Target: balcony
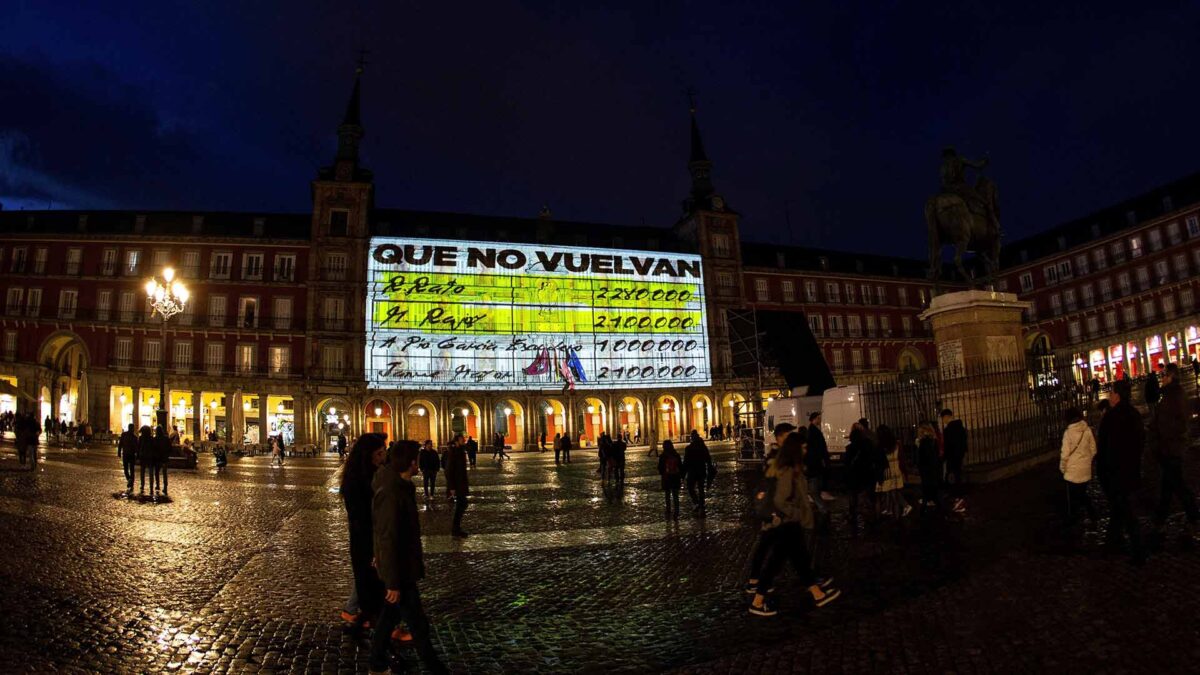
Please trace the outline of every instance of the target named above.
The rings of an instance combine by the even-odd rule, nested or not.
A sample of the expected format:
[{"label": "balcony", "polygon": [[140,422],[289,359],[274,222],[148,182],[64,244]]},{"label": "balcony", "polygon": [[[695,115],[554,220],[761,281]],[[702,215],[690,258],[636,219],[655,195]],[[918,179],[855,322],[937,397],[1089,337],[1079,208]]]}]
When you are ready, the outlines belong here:
[{"label": "balcony", "polygon": [[345,281],[348,277],[348,272],[346,267],[342,266],[322,266],[319,271],[321,280],[326,281]]}]

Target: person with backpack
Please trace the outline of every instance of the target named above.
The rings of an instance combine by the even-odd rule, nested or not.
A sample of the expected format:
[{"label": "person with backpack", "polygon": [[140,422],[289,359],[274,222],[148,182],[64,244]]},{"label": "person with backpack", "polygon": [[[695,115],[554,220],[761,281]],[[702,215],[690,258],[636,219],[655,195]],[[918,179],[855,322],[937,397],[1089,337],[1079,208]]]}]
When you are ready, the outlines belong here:
[{"label": "person with backpack", "polygon": [[856,533],[858,529],[858,516],[860,500],[864,501],[868,512],[863,515],[864,525],[873,522],[875,510],[875,489],[879,479],[876,442],[870,432],[868,421],[862,417],[858,422],[854,423],[851,430],[845,458],[847,469],[847,487],[849,495],[849,517],[851,533]]},{"label": "person with backpack", "polygon": [[134,424],[130,423],[127,430],[122,433],[118,442],[118,455],[122,461],[122,466],[127,487],[127,493],[132,494],[136,469],[138,442]]},{"label": "person with backpack", "polygon": [[805,544],[805,530],[813,527],[813,514],[802,469],[804,446],[804,433],[792,433],[787,438],[767,469],[764,487],[755,493],[755,513],[764,525],[763,545],[768,552],[749,610],[751,614],[763,617],[775,616],[777,612],[772,591],[775,578],[786,562],[790,562],[817,607],[822,607],[839,598],[841,592],[833,587],[831,578],[818,583],[810,566],[810,557]]},{"label": "person with backpack", "polygon": [[1092,465],[1096,452],[1095,439],[1079,408],[1073,406],[1065,414],[1066,429],[1064,430],[1060,453],[1060,470],[1067,485],[1067,506],[1068,522],[1073,522],[1076,511],[1080,509],[1086,511],[1088,518],[1095,521],[1098,513],[1088,497],[1087,486],[1092,477]]},{"label": "person with backpack", "polygon": [[[770,530],[769,523],[760,523],[760,534],[752,553],[750,563],[749,578],[745,588],[746,593],[751,594],[756,592],[759,578],[769,550]],[[781,448],[783,444],[790,435],[797,432],[797,427],[789,423],[783,422],[776,425],[773,430],[776,448]],[[772,481],[765,478],[756,493],[765,495]],[[769,468],[774,456],[774,452],[772,458],[767,460],[764,472]]]},{"label": "person with backpack", "polygon": [[693,430],[690,436],[690,441],[684,452],[684,471],[686,475],[688,493],[694,504],[693,511],[701,517],[706,516],[705,495],[705,489],[708,482],[710,473],[715,474],[715,467],[708,448],[697,432]]},{"label": "person with backpack", "polygon": [[665,440],[663,444],[662,453],[659,458],[658,467],[665,499],[665,517],[679,520],[679,505],[680,493],[683,475],[683,461],[670,440]]}]

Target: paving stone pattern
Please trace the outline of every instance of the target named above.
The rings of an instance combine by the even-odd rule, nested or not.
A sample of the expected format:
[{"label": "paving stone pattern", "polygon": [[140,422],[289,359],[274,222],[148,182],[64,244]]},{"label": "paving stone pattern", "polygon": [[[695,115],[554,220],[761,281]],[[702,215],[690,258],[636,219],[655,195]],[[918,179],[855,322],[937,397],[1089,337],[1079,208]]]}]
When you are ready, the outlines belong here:
[{"label": "paving stone pattern", "polygon": [[[448,537],[451,507],[442,497],[430,502],[422,516],[429,574],[422,587],[437,646],[454,672],[585,673],[697,672],[702,673],[1191,672],[1200,658],[1200,567],[1195,553],[1180,552],[1173,538],[1142,569],[1100,549],[1099,523],[1064,536],[1058,505],[1065,491],[1052,466],[972,491],[968,516],[958,519],[912,517],[849,537],[843,499],[835,504],[834,534],[820,542],[819,566],[837,577],[845,596],[828,608],[812,610],[792,575],[779,579],[780,617],[749,617],[741,587],[756,532],[747,514],[756,472],[736,469],[731,450],[716,446],[720,470],[706,519],[664,520],[654,460],[632,449],[625,489],[605,490],[596,478],[594,452],[576,452],[574,464],[556,468],[551,453],[520,453],[499,465],[481,454],[464,527],[473,534],[465,542]],[[113,449],[47,450],[35,472],[18,466],[10,443],[0,447],[0,672],[365,673],[367,647],[343,635],[336,615],[350,588],[346,535],[333,458],[297,459],[273,468],[266,457],[232,459],[228,471],[218,475],[204,456],[199,471],[171,473],[171,503],[144,503],[114,498],[124,483]],[[1146,489],[1140,507],[1148,515],[1154,490]],[[1182,530],[1176,514],[1171,535]]]}]

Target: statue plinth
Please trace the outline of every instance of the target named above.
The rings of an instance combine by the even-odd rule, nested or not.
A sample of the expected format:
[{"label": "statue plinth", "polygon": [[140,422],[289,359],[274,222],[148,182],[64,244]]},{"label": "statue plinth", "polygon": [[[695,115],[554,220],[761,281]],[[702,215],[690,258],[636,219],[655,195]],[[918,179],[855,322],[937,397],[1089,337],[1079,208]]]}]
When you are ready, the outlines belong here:
[{"label": "statue plinth", "polygon": [[1019,300],[1015,294],[991,291],[969,290],[938,295],[933,298],[929,307],[919,317],[930,322],[938,354],[939,369],[946,376],[958,376],[982,370],[1015,369],[1024,367],[1022,343],[1022,312],[1030,306],[1029,302]]}]

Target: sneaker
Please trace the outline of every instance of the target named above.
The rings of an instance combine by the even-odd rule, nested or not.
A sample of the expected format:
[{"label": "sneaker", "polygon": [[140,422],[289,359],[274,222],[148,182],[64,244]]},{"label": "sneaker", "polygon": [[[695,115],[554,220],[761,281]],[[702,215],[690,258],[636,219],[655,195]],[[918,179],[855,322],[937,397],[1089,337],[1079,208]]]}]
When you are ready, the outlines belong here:
[{"label": "sneaker", "polygon": [[834,579],[832,576],[827,576],[825,577],[819,577],[815,580],[814,584],[823,590],[829,589],[833,585]]},{"label": "sneaker", "polygon": [[774,616],[778,613],[773,601],[769,596],[765,596],[762,606],[755,606],[752,602],[749,608],[749,613],[753,615],[765,617],[770,617]]},{"label": "sneaker", "polygon": [[343,610],[340,613],[340,617],[344,622],[349,623],[353,623],[358,619],[358,615]]},{"label": "sneaker", "polygon": [[391,634],[392,639],[404,643],[411,643],[413,640],[413,636],[411,632],[402,627],[396,627]]},{"label": "sneaker", "polygon": [[913,508],[911,505],[906,504],[904,508],[902,513],[902,517],[906,517],[907,516],[912,512]]},{"label": "sneaker", "polygon": [[823,589],[823,596],[819,599],[814,596],[814,603],[817,608],[822,607],[836,600],[841,594],[840,590],[831,588],[829,589]]},{"label": "sneaker", "polygon": [[757,593],[758,584],[758,580],[748,580],[744,587],[744,592],[747,594],[753,595]]}]

